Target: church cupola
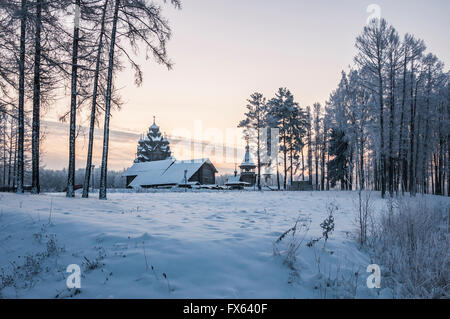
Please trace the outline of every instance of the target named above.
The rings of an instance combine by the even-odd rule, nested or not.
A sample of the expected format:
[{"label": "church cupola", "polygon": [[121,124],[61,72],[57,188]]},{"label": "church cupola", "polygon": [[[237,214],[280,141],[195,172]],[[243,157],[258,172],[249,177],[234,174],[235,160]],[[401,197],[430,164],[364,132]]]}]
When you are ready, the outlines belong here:
[{"label": "church cupola", "polygon": [[137,155],[135,161],[136,163],[140,162],[144,162],[164,160],[171,156],[171,152],[169,142],[160,132],[159,126],[156,124],[155,115],[153,118],[153,123],[150,127],[147,133],[143,135],[139,141],[138,140]]},{"label": "church cupola", "polygon": [[246,139],[247,144],[245,149],[246,149],[244,158],[240,166],[239,167],[241,168],[241,172],[246,172],[251,171],[256,168],[256,166],[252,159],[250,154],[249,139],[247,136]]},{"label": "church cupola", "polygon": [[256,180],[256,175],[255,170],[256,166],[252,159],[250,152],[249,141],[248,135],[246,138],[247,145],[246,146],[244,158],[240,166],[239,167],[241,170],[240,177],[240,181],[245,182],[252,186],[255,184]]}]

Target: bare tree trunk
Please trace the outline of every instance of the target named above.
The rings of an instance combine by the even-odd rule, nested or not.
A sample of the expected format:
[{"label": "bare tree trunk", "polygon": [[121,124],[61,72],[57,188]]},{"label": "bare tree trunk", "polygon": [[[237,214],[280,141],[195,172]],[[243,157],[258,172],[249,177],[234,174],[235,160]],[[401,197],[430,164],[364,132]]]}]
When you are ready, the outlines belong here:
[{"label": "bare tree trunk", "polygon": [[[330,181],[327,175],[326,189],[329,190],[330,190]],[[329,159],[329,152],[327,152],[327,164],[330,160]],[[326,171],[328,172],[328,170]],[[328,173],[326,174],[328,175]]]},{"label": "bare tree trunk", "polygon": [[444,165],[445,157],[445,141],[443,133],[443,123],[445,123],[445,113],[444,105],[446,105],[442,102],[440,103],[439,112],[440,113],[439,120],[438,132],[439,140],[439,145],[437,159],[438,160],[436,180],[436,195],[444,195],[445,189]]},{"label": "bare tree trunk", "polygon": [[[448,135],[447,138],[447,196],[450,197],[450,135]],[[449,106],[450,108],[450,105]]]},{"label": "bare tree trunk", "polygon": [[[420,179],[421,175],[419,175],[419,157],[421,153],[419,152],[422,150],[423,138],[423,133],[421,136],[421,133],[422,113],[419,113],[418,116],[417,120],[416,141],[416,148],[414,164],[415,164],[414,170],[415,182],[416,182],[415,189],[417,191],[421,191],[421,181]],[[414,108],[417,109],[417,104],[418,86],[418,80],[416,83],[414,97]]]},{"label": "bare tree trunk", "polygon": [[436,153],[433,153],[431,157],[431,159],[432,159],[430,164],[431,166],[431,180],[432,194],[435,195],[436,195],[436,183],[438,182],[437,169],[438,162]]},{"label": "bare tree trunk", "polygon": [[321,165],[321,187],[320,187],[322,191],[325,190],[325,162],[326,144],[326,138],[327,130],[324,123],[324,125],[322,143]]},{"label": "bare tree trunk", "polygon": [[16,139],[15,144],[16,144],[14,152],[14,157],[13,174],[13,184],[12,186],[14,190],[16,186],[17,174],[17,144],[18,140],[17,133],[16,134]]},{"label": "bare tree trunk", "polygon": [[411,73],[410,80],[411,84],[410,93],[410,124],[410,160],[409,164],[410,166],[409,171],[410,169],[409,176],[410,177],[409,186],[410,196],[416,196],[415,163],[415,151],[414,147],[415,139],[415,127],[416,113],[414,100],[413,96],[414,96],[413,82],[414,76],[414,58],[411,61]]},{"label": "bare tree trunk", "polygon": [[277,177],[277,189],[280,190],[280,183],[279,168],[279,163],[278,158],[279,154],[276,154],[276,167],[277,173],[276,171]]},{"label": "bare tree trunk", "polygon": [[3,167],[2,182],[2,186],[5,187],[6,185],[6,144],[6,129],[7,131],[6,124],[7,120],[6,115],[3,119],[3,125],[2,129],[3,133]]},{"label": "bare tree trunk", "polygon": [[90,179],[91,173],[92,161],[93,145],[94,137],[95,121],[98,91],[98,87],[100,68],[101,57],[103,46],[103,38],[105,30],[105,23],[106,11],[108,3],[108,0],[105,0],[105,2],[102,13],[101,28],[98,46],[97,54],[96,67],[94,76],[93,91],[91,112],[90,119],[89,137],[88,146],[87,161],[86,165],[84,181],[83,186],[83,191],[82,198],[88,198],[89,194]]},{"label": "bare tree trunk", "polygon": [[393,196],[394,188],[394,168],[393,147],[394,123],[395,101],[395,68],[394,63],[391,52],[390,80],[390,104],[389,127],[389,134],[388,149],[389,157],[388,184],[389,192],[391,197]]},{"label": "bare tree trunk", "polygon": [[431,69],[429,66],[428,73],[427,93],[426,102],[426,108],[424,116],[425,116],[425,127],[422,152],[422,175],[423,193],[427,193],[428,189],[427,185],[428,171],[428,150],[429,128],[429,120],[430,104],[431,86],[432,86],[431,82],[432,80]]},{"label": "bare tree trunk", "polygon": [[384,145],[384,114],[383,91],[383,81],[381,71],[381,65],[379,65],[378,73],[379,81],[379,88],[378,92],[379,104],[380,136],[381,138],[380,151],[380,160],[381,168],[380,166],[381,182],[381,195],[383,199],[385,197],[386,187],[386,171],[385,167],[386,163]]},{"label": "bare tree trunk", "polygon": [[18,134],[17,157],[18,155],[17,164],[17,193],[23,193],[24,171],[24,106],[25,92],[24,88],[25,80],[25,47],[26,27],[27,5],[27,0],[22,0],[21,5],[22,16],[21,17],[20,42],[19,72],[19,92],[18,115]]},{"label": "bare tree trunk", "polygon": [[[258,123],[257,132],[257,175],[258,173],[257,180],[257,186],[259,191],[261,191],[261,168],[260,145],[260,124]],[[259,122],[259,114],[258,116],[258,122]]]},{"label": "bare tree trunk", "polygon": [[302,147],[301,155],[302,157],[302,181],[306,180],[305,179],[305,175],[304,174],[305,170],[304,155],[304,148]]},{"label": "bare tree trunk", "polygon": [[402,96],[401,113],[399,133],[399,140],[398,155],[400,166],[400,170],[399,174],[401,174],[401,189],[403,195],[406,188],[407,190],[407,177],[406,160],[406,156],[403,145],[404,118],[405,107],[406,99],[406,82],[407,60],[407,54],[409,50],[405,49],[404,55],[402,85]]},{"label": "bare tree trunk", "polygon": [[292,186],[293,180],[293,151],[291,146],[290,153],[290,183]]},{"label": "bare tree trunk", "polygon": [[436,191],[437,195],[442,195],[444,194],[443,189],[444,191],[444,179],[443,181],[444,172],[443,167],[445,150],[443,137],[440,132],[441,137],[440,138],[439,149],[438,168],[437,181],[438,181],[437,185],[437,189]]},{"label": "bare tree trunk", "polygon": [[8,188],[12,187],[11,186],[11,174],[12,162],[13,144],[14,126],[14,120],[11,116],[10,129],[9,151],[8,168]]},{"label": "bare tree trunk", "polygon": [[419,157],[421,149],[421,134],[420,136],[421,128],[421,117],[419,113],[418,119],[416,137],[416,142],[415,146],[416,146],[415,158],[414,163],[415,163],[414,172],[416,184],[415,186],[415,190],[420,192],[420,187],[416,188],[421,185],[421,183],[420,179],[421,175],[419,175]]},{"label": "bare tree trunk", "polygon": [[439,170],[439,156],[438,152],[437,152],[433,154],[434,164],[434,166],[432,163],[434,170],[434,178],[432,184],[433,190],[433,194],[436,195],[440,195],[440,189]]},{"label": "bare tree trunk", "polygon": [[360,157],[360,188],[361,190],[365,189],[365,185],[364,166],[364,144],[363,133],[361,129],[360,144],[360,149],[359,153]]},{"label": "bare tree trunk", "polygon": [[[448,133],[446,137],[446,142],[445,140],[446,146],[446,152],[447,158],[446,163],[447,183],[447,196],[449,196],[450,198],[450,133]],[[448,85],[447,96],[447,110],[446,115],[447,113],[446,119],[449,120],[449,118],[447,117],[450,113],[450,85]],[[443,192],[444,194],[444,189]]]},{"label": "bare tree trunk", "polygon": [[311,125],[309,125],[308,130],[308,146],[307,157],[308,171],[309,177],[308,175],[310,185],[312,185],[312,149],[311,130]]},{"label": "bare tree trunk", "polygon": [[346,182],[346,186],[347,184],[349,190],[353,190],[353,171],[354,167],[353,162],[353,147],[350,148],[349,166],[348,173],[348,177]]},{"label": "bare tree trunk", "polygon": [[[286,140],[287,136],[285,131],[283,134],[283,171],[284,175],[283,182],[283,189],[286,190],[287,182],[287,178],[288,174],[287,169],[287,145]],[[285,128],[285,124],[283,119],[283,128]]]},{"label": "bare tree trunk", "polygon": [[40,133],[40,94],[41,52],[41,39],[42,17],[41,19],[42,11],[42,0],[36,0],[36,11],[35,34],[35,55],[34,66],[33,109],[32,132],[32,188],[31,192],[34,194],[40,194],[39,169],[39,165],[40,157],[39,153]]},{"label": "bare tree trunk", "polygon": [[378,160],[376,157],[373,159],[374,175],[374,188],[377,192],[379,189],[379,173],[378,164]]},{"label": "bare tree trunk", "polygon": [[78,66],[79,33],[80,11],[81,0],[76,0],[75,16],[74,23],[73,48],[72,51],[72,68],[71,91],[70,120],[69,152],[69,166],[68,171],[67,190],[66,197],[74,197],[75,179],[75,162],[76,140],[76,120],[77,98]]},{"label": "bare tree trunk", "polygon": [[116,36],[119,10],[120,0],[115,0],[115,5],[112,30],[110,41],[111,41],[110,45],[109,60],[108,73],[107,84],[106,99],[105,116],[104,133],[103,148],[102,159],[101,174],[99,194],[99,199],[103,199],[106,200],[107,174],[108,144],[109,146],[109,125],[111,104],[112,90],[112,80],[114,64],[114,56]]},{"label": "bare tree trunk", "polygon": [[[319,162],[319,158],[318,158],[319,156],[317,150],[315,153],[315,189],[318,190],[319,186],[318,169]],[[317,146],[316,147],[317,149]]]}]

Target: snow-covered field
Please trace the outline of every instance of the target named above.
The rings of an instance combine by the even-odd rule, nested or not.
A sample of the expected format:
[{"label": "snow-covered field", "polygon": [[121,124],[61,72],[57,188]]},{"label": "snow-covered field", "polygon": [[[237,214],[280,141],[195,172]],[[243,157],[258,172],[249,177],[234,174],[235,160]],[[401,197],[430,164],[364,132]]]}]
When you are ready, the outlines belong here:
[{"label": "snow-covered field", "polygon": [[[359,249],[354,238],[357,192],[258,192],[240,191],[192,192],[110,193],[106,202],[96,199],[66,198],[63,193],[32,195],[0,194],[0,273],[4,287],[0,292],[3,298],[47,298],[64,297],[87,298],[289,298],[390,297],[384,289],[368,289],[366,285],[367,276],[366,267],[371,263],[368,256]],[[324,248],[323,239],[308,248],[307,242],[322,235],[320,224],[327,216],[327,207],[331,204],[335,206],[335,228]],[[299,219],[296,239],[301,244],[293,264],[286,263],[286,250],[292,242],[291,232],[279,243],[274,244],[281,234],[293,226]],[[67,289],[66,283],[68,264],[78,264],[82,270],[81,289]],[[374,193],[375,206],[381,209],[385,203]]]}]

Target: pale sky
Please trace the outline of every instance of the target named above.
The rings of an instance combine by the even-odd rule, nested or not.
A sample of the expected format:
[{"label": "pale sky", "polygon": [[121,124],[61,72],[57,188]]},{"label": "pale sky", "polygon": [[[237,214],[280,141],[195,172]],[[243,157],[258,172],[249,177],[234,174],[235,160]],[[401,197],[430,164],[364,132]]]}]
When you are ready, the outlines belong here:
[{"label": "pale sky", "polygon": [[[151,60],[139,59],[144,73],[144,81],[141,87],[134,87],[133,73],[127,69],[118,76],[118,84],[125,104],[120,112],[114,112],[110,127],[119,133],[111,135],[111,155],[108,167],[112,169],[122,169],[130,166],[134,157],[138,135],[129,133],[140,133],[148,130],[155,114],[160,129],[170,135],[194,135],[194,128],[201,123],[203,134],[198,139],[207,140],[214,134],[218,143],[225,136],[227,128],[234,128],[243,117],[247,97],[257,90],[270,99],[279,87],[288,87],[303,108],[316,102],[324,103],[338,83],[341,71],[353,63],[355,38],[362,30],[369,15],[366,11],[369,4],[378,4],[381,10],[381,16],[396,28],[402,38],[406,31],[425,41],[428,51],[436,54],[445,64],[447,71],[450,64],[450,43],[448,39],[450,28],[450,0],[409,1],[403,0],[378,1],[344,0],[339,1],[267,0],[185,0],[181,11],[166,6],[164,14],[169,20],[174,34],[168,46],[169,55],[175,66],[171,71]],[[52,124],[47,127],[47,139],[44,145],[44,160],[48,168],[61,168],[67,166],[68,156],[68,132],[63,126]],[[77,168],[85,165],[85,139],[81,136],[78,140]],[[68,105],[60,105],[45,116],[44,120],[51,122],[57,120],[59,114],[68,109]],[[183,159],[190,155],[183,151],[181,145],[174,145],[175,157]],[[220,173],[228,173],[232,163],[216,163]],[[79,124],[88,125],[84,117]],[[95,146],[100,151],[100,138]],[[239,153],[243,143],[239,138]],[[95,153],[97,163],[100,154]],[[229,167],[221,171],[220,167]]]}]

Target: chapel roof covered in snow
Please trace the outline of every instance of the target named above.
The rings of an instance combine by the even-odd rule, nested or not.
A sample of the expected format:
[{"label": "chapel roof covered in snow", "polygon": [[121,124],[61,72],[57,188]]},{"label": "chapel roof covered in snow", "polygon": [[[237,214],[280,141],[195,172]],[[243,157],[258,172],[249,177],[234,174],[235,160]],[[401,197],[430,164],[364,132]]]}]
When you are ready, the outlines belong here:
[{"label": "chapel roof covered in snow", "polygon": [[241,176],[239,175],[235,175],[237,176],[232,176],[228,177],[227,181],[225,184],[225,186],[249,186],[250,184],[250,183],[243,181],[240,180]]},{"label": "chapel roof covered in snow", "polygon": [[139,162],[135,163],[122,174],[122,176],[130,176],[142,174],[149,174],[160,175],[164,173],[164,171],[176,160],[171,157],[165,160],[146,162]]}]

